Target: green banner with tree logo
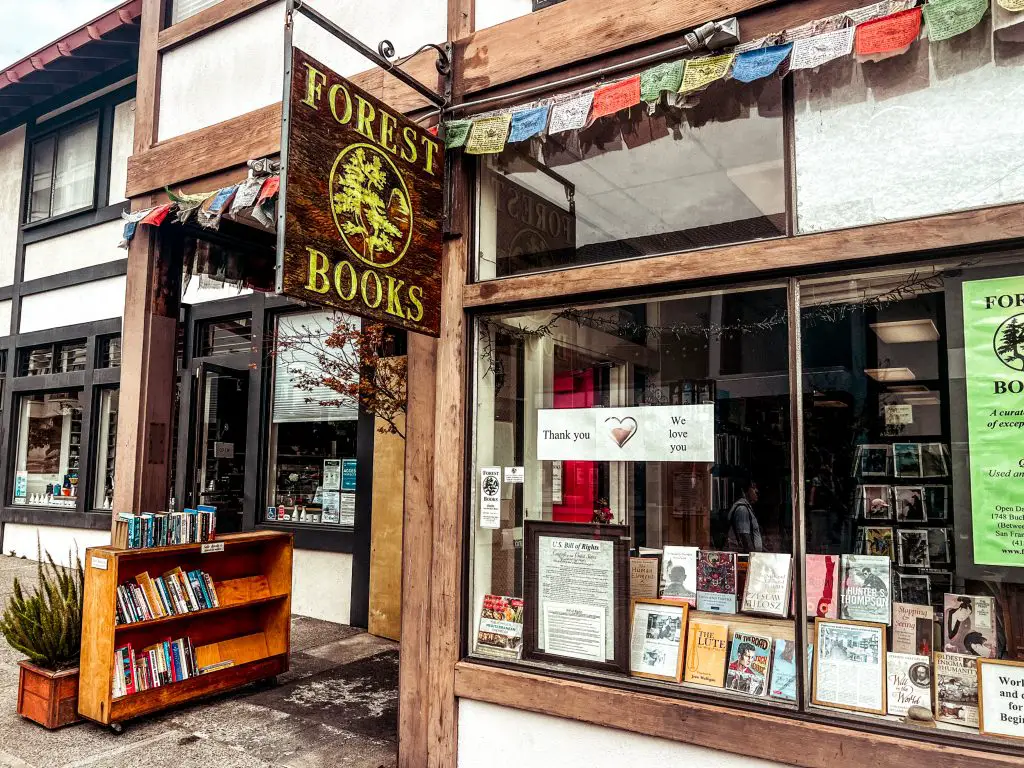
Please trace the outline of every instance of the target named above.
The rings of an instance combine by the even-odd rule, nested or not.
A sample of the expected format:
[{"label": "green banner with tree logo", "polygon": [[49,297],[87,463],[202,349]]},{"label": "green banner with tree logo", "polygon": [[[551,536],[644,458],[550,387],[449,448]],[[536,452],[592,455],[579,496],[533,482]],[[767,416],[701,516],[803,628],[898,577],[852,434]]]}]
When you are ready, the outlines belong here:
[{"label": "green banner with tree logo", "polygon": [[963,289],[965,349],[974,557],[976,564],[1024,567],[1024,277],[1005,278],[964,282]]}]

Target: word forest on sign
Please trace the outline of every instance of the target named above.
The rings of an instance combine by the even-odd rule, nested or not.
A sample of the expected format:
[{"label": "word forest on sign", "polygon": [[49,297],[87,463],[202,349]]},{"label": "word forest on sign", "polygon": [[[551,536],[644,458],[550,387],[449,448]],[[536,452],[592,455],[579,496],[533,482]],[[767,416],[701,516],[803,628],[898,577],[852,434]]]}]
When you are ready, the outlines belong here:
[{"label": "word forest on sign", "polygon": [[440,261],[442,242],[444,148],[434,136],[300,50],[294,48],[286,138],[287,156],[283,187],[285,224],[278,254],[277,292],[419,333],[439,336]]},{"label": "word forest on sign", "polygon": [[[793,70],[813,70],[835,59],[854,55],[860,62],[873,61],[905,53],[924,31],[932,44],[969,32],[980,23],[990,8],[990,0],[929,0],[923,4],[916,0],[881,0],[870,5],[854,9],[742,43],[733,49],[660,64],[631,77],[516,107],[445,122],[443,135],[447,149],[462,149],[469,154],[502,153],[507,143],[515,143],[552,134],[586,129],[600,119],[645,102],[652,113],[663,99],[668,106],[689,107],[696,104],[693,95],[719,80],[733,80],[748,83],[775,75],[784,76]],[[1024,25],[1024,0],[998,0],[999,28]]]}]

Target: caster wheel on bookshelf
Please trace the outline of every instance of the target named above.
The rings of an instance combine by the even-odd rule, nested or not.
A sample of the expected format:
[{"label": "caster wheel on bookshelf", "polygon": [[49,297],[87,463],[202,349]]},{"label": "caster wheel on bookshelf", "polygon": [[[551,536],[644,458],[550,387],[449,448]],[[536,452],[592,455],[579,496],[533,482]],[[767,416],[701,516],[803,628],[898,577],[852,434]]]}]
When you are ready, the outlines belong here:
[{"label": "caster wheel on bookshelf", "polygon": [[124,727],[122,723],[111,723],[110,728],[113,733],[119,735],[124,732]]}]

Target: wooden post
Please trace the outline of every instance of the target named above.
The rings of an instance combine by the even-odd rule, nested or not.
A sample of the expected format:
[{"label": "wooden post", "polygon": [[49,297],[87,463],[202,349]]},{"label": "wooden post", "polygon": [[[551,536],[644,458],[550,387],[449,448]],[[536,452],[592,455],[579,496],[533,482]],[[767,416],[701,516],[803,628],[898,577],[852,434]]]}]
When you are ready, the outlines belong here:
[{"label": "wooden post", "polygon": [[170,456],[176,374],[176,334],[181,292],[181,248],[163,247],[157,228],[139,228],[129,250],[122,335],[122,363],[113,508],[117,511],[157,511],[166,509],[169,494]]},{"label": "wooden post", "polygon": [[401,644],[400,654],[398,725],[399,743],[398,768],[421,768],[427,764],[427,720],[429,693],[429,648],[431,625],[431,578],[433,535],[433,475],[434,467],[436,340],[411,332],[408,336],[406,441],[402,561]]}]

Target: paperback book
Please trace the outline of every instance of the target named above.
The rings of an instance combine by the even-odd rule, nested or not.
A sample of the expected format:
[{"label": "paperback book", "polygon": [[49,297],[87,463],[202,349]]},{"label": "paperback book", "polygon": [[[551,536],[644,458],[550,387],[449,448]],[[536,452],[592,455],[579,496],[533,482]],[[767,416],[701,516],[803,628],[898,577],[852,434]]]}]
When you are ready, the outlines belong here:
[{"label": "paperback book", "polygon": [[662,555],[661,592],[661,598],[684,601],[691,605],[696,605],[697,578],[698,564],[698,548],[689,546],[665,546]]},{"label": "paperback book", "polygon": [[841,619],[889,624],[891,620],[891,562],[889,557],[861,555],[842,555],[843,584],[840,614]]},{"label": "paperback book", "polygon": [[685,682],[720,688],[724,686],[726,661],[728,654],[728,624],[691,619],[688,627],[686,649],[686,659],[684,677]]},{"label": "paperback book", "polygon": [[755,552],[750,554],[749,564],[742,602],[742,612],[747,613],[782,618],[788,617],[790,601],[790,592],[792,581],[792,556],[788,554]]},{"label": "paperback book", "polygon": [[943,651],[987,658],[997,658],[998,646],[996,633],[995,602],[994,597],[951,594],[945,594],[943,608]]},{"label": "paperback book", "polygon": [[911,706],[920,706],[932,710],[931,691],[931,673],[930,660],[928,656],[888,652],[886,662],[887,686],[887,711],[889,715],[905,716]]},{"label": "paperback book", "polygon": [[772,642],[771,638],[758,635],[735,632],[732,642],[726,677],[725,688],[756,696],[767,696],[771,661]]},{"label": "paperback book", "polygon": [[523,626],[523,599],[489,594],[484,596],[475,651],[479,655],[500,659],[513,660],[520,659],[522,652]]},{"label": "paperback book", "polygon": [[[783,639],[775,639],[771,663],[769,695],[773,698],[789,701],[796,701],[797,658],[797,647],[795,641]],[[808,675],[812,675],[813,665],[813,643],[807,643],[807,665]]]},{"label": "paperback book", "polygon": [[892,651],[898,654],[930,656],[933,650],[933,629],[934,625],[933,610],[930,605],[923,605],[895,602],[892,606]]},{"label": "paperback book", "polygon": [[935,666],[935,688],[936,702],[935,713],[937,721],[975,728],[979,725],[978,709],[979,705],[977,665],[976,657],[953,653],[936,652],[934,656]]},{"label": "paperback book", "polygon": [[700,550],[697,557],[697,606],[699,610],[718,613],[737,613],[737,561],[735,553],[721,552],[709,552]]},{"label": "paperback book", "polygon": [[807,594],[807,617],[837,618],[839,605],[839,568],[840,558],[836,555],[807,555],[805,559]]}]

